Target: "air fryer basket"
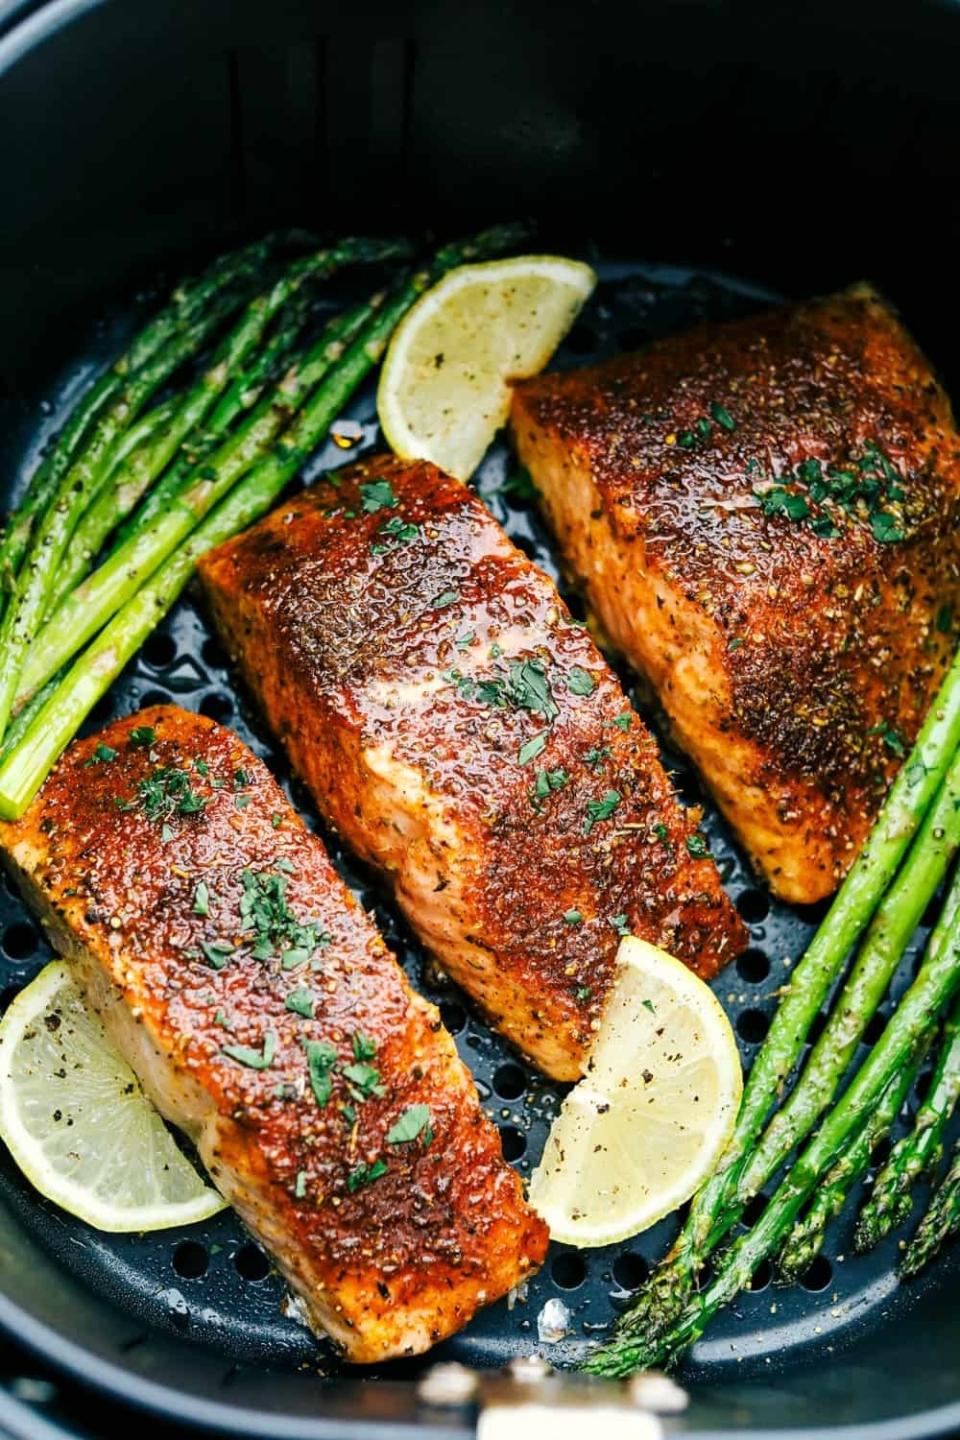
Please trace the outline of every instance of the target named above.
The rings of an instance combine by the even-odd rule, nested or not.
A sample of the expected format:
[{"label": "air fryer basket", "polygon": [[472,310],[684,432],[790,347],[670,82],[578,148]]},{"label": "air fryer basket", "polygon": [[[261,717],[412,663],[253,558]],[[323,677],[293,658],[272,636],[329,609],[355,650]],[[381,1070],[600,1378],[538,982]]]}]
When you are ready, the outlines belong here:
[{"label": "air fryer basket", "polygon": [[[943,295],[960,230],[956,178],[960,115],[950,62],[960,39],[960,17],[947,5],[644,3],[626,15],[615,5],[355,3],[346,15],[318,0],[58,0],[42,6],[19,0],[0,10],[0,506],[11,497],[80,381],[155,298],[159,282],[238,238],[288,222],[330,230],[462,230],[520,212],[540,221],[539,247],[575,251],[597,263],[603,283],[557,360],[575,365],[707,318],[743,313],[781,295],[812,293],[868,275],[895,300],[953,388],[960,388],[960,358]],[[603,1332],[674,1232],[670,1220],[628,1245],[582,1254],[557,1246],[524,1300],[491,1308],[426,1360],[384,1367],[381,1377],[351,1376],[284,1311],[282,1283],[230,1213],[202,1227],[144,1237],[101,1237],[39,1200],[4,1158],[0,1164],[0,1324],[56,1369],[158,1413],[230,1433],[328,1436],[473,1433],[468,1411],[425,1412],[414,1378],[440,1357],[488,1368],[537,1349],[562,1363]],[[874,1434],[931,1435],[960,1430],[960,1252],[908,1289],[895,1282],[896,1236],[865,1259],[848,1256],[849,1214],[800,1288],[777,1290],[767,1273],[712,1327],[682,1372],[694,1399],[681,1428],[695,1434],[870,1426]],[[521,1172],[534,1164],[559,1097],[472,1014],[459,993],[433,975],[381,891],[334,843],[335,862],[379,920],[419,989],[437,1001]],[[199,609],[187,599],[150,640],[93,720],[169,699],[234,725],[284,781],[311,824],[315,813],[228,668]],[[750,950],[717,983],[749,1063],[788,971],[820,915],[771,903],[708,804],[705,826],[729,889],[751,929]],[[0,1003],[36,972],[49,954],[21,904],[0,881]],[[496,491],[511,462],[500,444],[482,468],[478,488],[518,543],[555,576],[556,559],[532,509]],[[555,1347],[538,1344],[537,1313],[555,1296],[571,1310],[571,1336]],[[352,406],[368,448],[379,441],[370,389]],[[664,744],[684,799],[704,802],[692,770]],[[911,976],[923,935],[918,934],[896,986]],[[331,442],[311,470],[344,462]]]}]

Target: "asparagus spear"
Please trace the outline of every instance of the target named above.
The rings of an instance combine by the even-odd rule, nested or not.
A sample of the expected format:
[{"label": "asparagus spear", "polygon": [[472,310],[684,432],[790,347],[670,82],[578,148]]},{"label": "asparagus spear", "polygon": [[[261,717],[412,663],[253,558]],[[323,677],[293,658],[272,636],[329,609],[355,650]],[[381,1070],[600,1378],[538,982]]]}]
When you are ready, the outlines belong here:
[{"label": "asparagus spear", "polygon": [[431,266],[410,276],[370,319],[308,401],[300,415],[274,449],[206,517],[199,527],[154,573],[138,592],[131,584],[128,601],[77,660],[32,721],[21,741],[0,763],[0,815],[13,819],[22,814],[62,751],[113,680],[174,603],[190,577],[200,554],[234,535],[269,509],[315,448],[353,393],[380,359],[394,328],[419,295],[447,270],[470,259],[513,246],[525,232],[506,225],[438,251]]},{"label": "asparagus spear", "polygon": [[906,1100],[923,1057],[929,1047],[929,1035],[901,1071],[890,1079],[873,1114],[815,1191],[806,1215],[795,1224],[779,1256],[779,1268],[782,1279],[788,1283],[799,1279],[808,1269],[821,1250],[830,1221],[840,1214],[854,1186],[868,1170],[874,1150],[895,1122]]},{"label": "asparagus spear", "polygon": [[63,600],[30,648],[22,674],[19,699],[25,700],[93,636],[226,492],[269,448],[291,416],[339,358],[345,345],[374,314],[380,296],[371,302],[331,321],[299,365],[294,365],[233,436],[191,474],[191,481],[157,518],[107,558],[101,566]]},{"label": "asparagus spear", "polygon": [[905,1278],[912,1278],[930,1262],[949,1239],[960,1231],[960,1140],[954,1148],[950,1167],[934,1193],[929,1206],[900,1266],[900,1274]]},{"label": "asparagus spear", "polygon": [[272,236],[218,259],[200,278],[177,286],[168,304],[135,337],[126,351],[86,392],[75,407],[59,437],[32,477],[27,492],[0,539],[0,583],[11,589],[35,525],[48,506],[91,423],[128,376],[141,367],[180,330],[194,322],[208,304],[235,283],[255,273],[266,260],[278,239]]},{"label": "asparagus spear", "polygon": [[887,992],[888,986],[929,902],[933,899],[960,844],[960,755],[958,751],[896,878],[878,908],[850,974],[832,1008],[828,1023],[813,1049],[801,1077],[785,1104],[772,1118],[764,1134],[750,1156],[735,1191],[734,1200],[744,1205],[763,1188],[795,1145],[805,1137],[831,1101],[870,1020]]},{"label": "asparagus spear", "polygon": [[0,741],[6,729],[26,652],[42,622],[66,547],[76,523],[110,467],[120,437],[162,383],[203,346],[237,302],[225,296],[208,307],[196,321],[174,337],[128,379],[98,415],[90,437],[61,478],[57,490],[34,534],[0,629]]},{"label": "asparagus spear", "polygon": [[[654,1272],[632,1308],[620,1318],[617,1333],[640,1340],[654,1329],[666,1329],[687,1303],[702,1265],[739,1213],[738,1191],[764,1120],[800,1056],[805,1039],[856,939],[868,924],[955,757],[960,739],[960,656],[958,652],[927,715],[915,745],[901,769],[860,854],[793,976],[748,1078],[734,1134],[717,1171],[695,1198],[687,1220],[671,1250]],[[889,931],[890,907],[876,933],[878,962],[885,966],[896,949],[896,908],[903,903],[907,917],[915,911],[908,893],[892,903],[894,924]],[[930,867],[921,849],[913,861],[912,882],[923,882],[925,892],[947,851],[937,842]],[[751,1187],[758,1191],[764,1182],[757,1167],[751,1167]],[[858,983],[864,978],[864,967],[859,968]],[[775,1159],[767,1149],[767,1162]]]},{"label": "asparagus spear", "polygon": [[308,281],[327,277],[346,264],[379,262],[409,254],[407,242],[349,239],[291,263],[268,291],[251,299],[241,319],[218,348],[207,370],[182,398],[169,424],[156,435],[151,444],[139,448],[112,479],[108,478],[74,532],[50,607],[67,594],[84,574],[122,514],[126,513],[165,469],[188,434],[202,424],[240,365],[245,363],[258,346],[270,322]]},{"label": "asparagus spear", "polygon": [[[140,532],[165,509],[183,486],[192,471],[213,449],[237,418],[249,410],[260,397],[266,384],[278,378],[279,367],[290,362],[309,315],[313,300],[307,292],[301,292],[294,303],[282,311],[273,334],[251,364],[235,378],[199,431],[188,436],[177,459],[143,497],[135,512],[126,519],[124,497],[119,497],[126,522],[118,528],[110,549],[111,554],[135,534]],[[65,588],[57,598],[62,600]]]},{"label": "asparagus spear", "polygon": [[916,1114],[913,1131],[895,1145],[886,1163],[878,1173],[869,1199],[862,1209],[854,1235],[854,1246],[859,1254],[873,1247],[891,1230],[907,1219],[912,1207],[912,1187],[917,1178],[935,1168],[942,1158],[944,1132],[960,1097],[960,1003],[946,1021],[930,1090]]},{"label": "asparagus spear", "polygon": [[677,1357],[700,1337],[715,1313],[747,1285],[758,1266],[779,1249],[808,1197],[856,1133],[866,1124],[892,1079],[903,1069],[934,1017],[948,1005],[960,986],[960,875],[954,877],[944,908],[930,938],[921,969],[889,1021],[881,1037],[847,1089],[781,1183],[753,1228],[737,1239],[726,1254],[721,1269],[700,1293],[690,1294],[678,1319],[665,1331],[652,1331],[642,1335],[618,1335],[588,1358],[584,1368],[593,1373],[621,1377]]}]

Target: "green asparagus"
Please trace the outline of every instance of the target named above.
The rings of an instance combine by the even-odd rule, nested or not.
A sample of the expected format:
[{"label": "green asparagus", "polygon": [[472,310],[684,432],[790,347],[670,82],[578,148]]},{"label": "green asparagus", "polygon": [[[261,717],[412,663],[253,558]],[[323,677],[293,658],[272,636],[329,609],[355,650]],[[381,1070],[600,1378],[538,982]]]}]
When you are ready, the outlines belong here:
[{"label": "green asparagus", "polygon": [[[683,1309],[694,1288],[699,1270],[739,1213],[738,1189],[765,1120],[802,1052],[804,1041],[855,941],[869,923],[954,760],[960,740],[960,652],[943,681],[912,750],[900,770],[866,842],[802,960],[798,963],[748,1078],[733,1137],[717,1171],[695,1198],[687,1220],[671,1250],[653,1273],[632,1308],[621,1317],[617,1330],[624,1338],[641,1340],[653,1331],[667,1328]],[[921,878],[935,874],[945,852],[938,843],[935,868],[929,870],[921,854],[914,861]],[[890,952],[885,942],[876,952],[884,964]],[[903,898],[909,913],[915,910],[909,895]],[[757,1188],[758,1169],[752,1168],[752,1184]],[[886,922],[878,935],[882,941]]]},{"label": "green asparagus", "polygon": [[854,1186],[868,1170],[874,1150],[886,1136],[900,1113],[915,1079],[918,1067],[929,1046],[927,1035],[918,1050],[901,1072],[891,1078],[872,1115],[815,1191],[806,1214],[796,1222],[779,1257],[779,1271],[784,1282],[792,1282],[804,1275],[822,1248],[830,1221],[840,1214]]},{"label": "green asparagus", "polygon": [[91,638],[249,468],[267,452],[293,414],[341,356],[345,344],[368,321],[376,306],[371,302],[331,321],[299,365],[291,368],[275,388],[252,413],[246,422],[191,474],[191,482],[174,497],[164,512],[106,559],[98,569],[64,598],[31,647],[23,670],[18,700],[23,702]]},{"label": "green asparagus", "polygon": [[865,1125],[892,1079],[901,1072],[934,1017],[944,1009],[960,987],[960,877],[955,877],[940,917],[928,943],[922,967],[888,1023],[883,1034],[845,1092],[779,1186],[753,1228],[737,1239],[725,1255],[719,1271],[702,1291],[688,1294],[683,1310],[669,1329],[629,1335],[619,1334],[588,1358],[584,1368],[595,1374],[622,1376],[673,1360],[700,1337],[713,1315],[747,1285],[759,1265],[778,1251],[808,1197],[856,1133]]},{"label": "green asparagus", "polygon": [[387,298],[319,386],[269,456],[258,463],[205,518],[191,537],[160,565],[139,592],[132,584],[124,605],[76,661],[36,715],[18,745],[8,752],[0,765],[0,815],[12,819],[21,815],[80,724],[135,652],[175,602],[201,554],[246,526],[270,507],[301,468],[350,397],[380,359],[395,326],[421,293],[447,270],[462,262],[512,246],[523,233],[513,227],[500,227],[471,240],[446,246],[437,253],[431,266],[412,275]]},{"label": "green asparagus", "polygon": [[179,285],[167,305],[137,334],[126,351],[81,397],[57,440],[32,477],[27,492],[0,539],[0,587],[11,589],[36,524],[49,505],[93,420],[128,377],[156,354],[178,332],[195,321],[210,302],[238,282],[257,273],[276,245],[278,237],[273,236],[220,258],[198,279]]},{"label": "green asparagus", "polygon": [[184,440],[196,427],[201,426],[241,365],[248,361],[272,320],[309,281],[327,277],[346,264],[379,262],[404,257],[410,252],[406,242],[349,239],[291,263],[268,290],[251,300],[239,322],[221,343],[205,372],[181,399],[169,424],[154,437],[153,442],[137,449],[120,471],[107,479],[73,533],[50,608],[63,598],[87,571],[106,538],[123,514],[127,513],[170,462]]},{"label": "green asparagus", "polygon": [[925,1268],[949,1239],[960,1232],[960,1140],[954,1149],[950,1167],[935,1191],[927,1211],[900,1265],[900,1274],[905,1278],[911,1278]]},{"label": "green asparagus", "polygon": [[862,1209],[854,1235],[854,1246],[859,1254],[869,1250],[894,1228],[906,1220],[912,1208],[912,1187],[919,1177],[934,1170],[942,1158],[945,1130],[960,1097],[960,1003],[945,1024],[930,1090],[918,1110],[912,1131],[895,1145],[886,1163],[877,1174],[869,1199]]},{"label": "green asparagus", "polygon": [[[123,514],[125,523],[119,526],[111,542],[109,553],[113,553],[133,535],[141,531],[164,510],[183,487],[193,469],[208,456],[238,417],[246,413],[260,398],[266,384],[279,378],[280,367],[292,363],[296,345],[301,338],[314,300],[308,291],[301,291],[293,303],[282,311],[274,331],[253,361],[233,381],[199,431],[188,436],[177,459],[143,497],[133,514]],[[120,510],[125,511],[122,495]],[[65,590],[57,598],[62,600]]]},{"label": "green asparagus", "polygon": [[120,438],[162,383],[200,350],[237,303],[224,297],[205,309],[200,318],[174,337],[129,377],[98,415],[92,433],[62,477],[43,518],[36,527],[0,629],[0,741],[5,732],[19,684],[22,662],[47,610],[62,559],[76,523],[110,467]]}]

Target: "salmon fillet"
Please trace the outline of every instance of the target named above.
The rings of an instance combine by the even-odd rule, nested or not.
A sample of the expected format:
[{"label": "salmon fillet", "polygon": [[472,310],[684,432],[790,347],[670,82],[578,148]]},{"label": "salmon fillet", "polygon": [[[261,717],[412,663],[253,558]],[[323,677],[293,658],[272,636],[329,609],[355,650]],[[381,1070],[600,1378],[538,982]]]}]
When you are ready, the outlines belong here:
[{"label": "salmon fillet", "polygon": [[474,1085],[434,1007],[415,995],[373,925],[336,875],[320,842],[307,831],[263,765],[229,730],[172,707],[158,706],[72,745],[21,821],[0,826],[0,839],[17,880],[61,951],[74,963],[94,1006],[161,1113],[191,1137],[214,1183],[275,1260],[304,1305],[311,1326],[330,1335],[351,1361],[365,1363],[419,1352],[461,1328],[476,1311],[528,1277],[545,1257],[547,1228],[524,1202],[519,1178],[503,1161],[499,1135],[479,1106]]},{"label": "salmon fillet", "polygon": [[657,756],[655,745],[586,632],[570,618],[551,581],[531,564],[467,488],[431,466],[382,457],[335,474],[204,559],[200,573],[219,629],[324,816],[362,856],[390,877],[399,904],[425,947],[481,1007],[492,1023],[549,1076],[577,1079],[612,976],[620,934],[630,931],[666,947],[708,978],[744,944],[744,932],[691,815],[680,808]]},{"label": "salmon fillet", "polygon": [[681,335],[590,369],[538,377],[515,387],[511,424],[518,456],[529,470],[560,546],[610,639],[652,683],[680,745],[690,754],[758,869],[782,898],[807,903],[830,895],[848,869],[937,688],[955,644],[960,565],[960,449],[947,397],[891,309],[866,286],[836,296]]}]

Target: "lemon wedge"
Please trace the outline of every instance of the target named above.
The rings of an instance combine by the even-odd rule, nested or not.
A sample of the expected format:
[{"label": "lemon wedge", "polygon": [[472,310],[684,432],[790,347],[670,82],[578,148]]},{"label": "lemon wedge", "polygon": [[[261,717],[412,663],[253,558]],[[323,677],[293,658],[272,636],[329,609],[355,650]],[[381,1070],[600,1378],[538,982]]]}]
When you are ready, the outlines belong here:
[{"label": "lemon wedge", "polygon": [[416,302],[395,331],[385,357],[376,398],[379,417],[388,444],[403,459],[426,459],[463,481],[470,477],[510,411],[510,381],[535,375],[545,366],[596,285],[596,274],[588,265],[558,256],[524,256],[455,268]]},{"label": "lemon wedge", "polygon": [[585,1076],[567,1096],[548,1138],[543,1156],[530,1181],[530,1202],[548,1224],[553,1239],[582,1248],[618,1243],[648,1228],[689,1199],[714,1170],[731,1135],[742,1091],[742,1074],[736,1042],[727,1017],[709,987],[674,957],[635,937],[625,937],[618,951],[618,973],[587,1063]]},{"label": "lemon wedge", "polygon": [[21,1171],[39,1192],[65,1210],[101,1231],[122,1232],[157,1230],[204,1220],[224,1208],[225,1202],[198,1174],[140,1087],[134,1073],[114,1051],[99,1018],[89,1009],[68,965],[54,961],[14,999],[0,1023],[0,1134]]}]

